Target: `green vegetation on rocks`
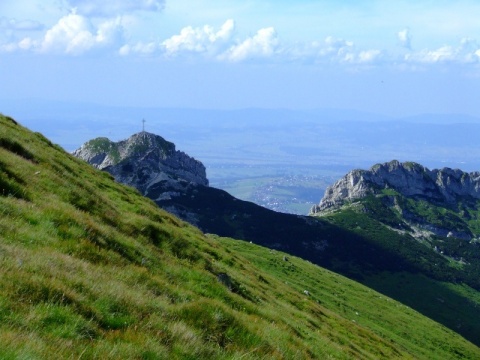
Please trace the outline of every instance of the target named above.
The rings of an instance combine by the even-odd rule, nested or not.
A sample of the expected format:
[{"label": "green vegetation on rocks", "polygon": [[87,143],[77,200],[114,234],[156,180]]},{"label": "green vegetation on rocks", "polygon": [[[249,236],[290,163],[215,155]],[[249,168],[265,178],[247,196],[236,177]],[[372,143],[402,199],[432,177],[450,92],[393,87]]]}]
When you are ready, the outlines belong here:
[{"label": "green vegetation on rocks", "polygon": [[[334,209],[317,213],[318,220],[332,224],[330,237],[336,237],[335,250],[326,250],[332,260],[324,265],[330,269],[348,276],[409,306],[461,334],[476,344],[480,344],[480,247],[478,242],[480,221],[479,210],[480,201],[469,194],[457,197],[457,202],[438,201],[438,197],[419,195],[405,195],[401,190],[403,185],[396,187],[387,183],[383,189],[377,184],[390,178],[388,173],[374,183],[367,183],[363,188],[363,196],[353,199]],[[403,169],[425,169],[418,164],[404,163]],[[352,254],[350,261],[345,261],[345,254],[348,248]],[[382,166],[391,165],[398,169],[398,162],[393,162]],[[377,171],[383,167],[378,165],[371,171]],[[445,173],[460,173],[446,169]],[[463,190],[457,187],[459,193]]]},{"label": "green vegetation on rocks", "polygon": [[118,145],[105,137],[101,137],[99,138],[93,139],[89,141],[84,146],[94,153],[106,153],[112,160],[113,164],[117,164],[120,159],[120,155]]}]

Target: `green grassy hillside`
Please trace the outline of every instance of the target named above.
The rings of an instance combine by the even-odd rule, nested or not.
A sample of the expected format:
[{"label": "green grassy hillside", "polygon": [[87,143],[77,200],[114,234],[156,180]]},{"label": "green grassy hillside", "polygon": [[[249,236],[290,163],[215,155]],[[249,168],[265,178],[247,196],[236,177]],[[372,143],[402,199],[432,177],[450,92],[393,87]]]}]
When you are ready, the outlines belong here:
[{"label": "green grassy hillside", "polygon": [[480,357],[480,349],[453,332],[399,303],[354,282],[303,260],[249,243],[207,235],[168,214],[133,189],[115,183],[111,177],[72,157],[40,134],[30,132],[9,118],[0,116],[0,359],[78,358],[85,359],[160,359],[171,358],[194,359],[257,359],[354,358],[471,359]]},{"label": "green grassy hillside", "polygon": [[[329,257],[321,264],[332,270],[341,273],[412,307],[423,314],[458,332],[476,344],[480,344],[480,247],[477,239],[470,241],[452,236],[440,236],[427,231],[418,224],[428,218],[430,222],[451,229],[455,227],[449,223],[455,219],[458,228],[475,234],[474,225],[479,225],[476,217],[470,215],[469,222],[462,220],[458,213],[467,213],[466,209],[459,212],[441,205],[426,202],[422,199],[406,198],[389,190],[375,196],[371,195],[344,206],[337,210],[323,215],[316,219],[330,223],[332,228],[328,230],[330,238],[336,238],[335,248],[329,250]],[[408,206],[408,217],[417,221],[405,221],[406,211],[398,211],[399,203],[404,210]],[[351,259],[345,259],[345,253],[351,253]]]}]

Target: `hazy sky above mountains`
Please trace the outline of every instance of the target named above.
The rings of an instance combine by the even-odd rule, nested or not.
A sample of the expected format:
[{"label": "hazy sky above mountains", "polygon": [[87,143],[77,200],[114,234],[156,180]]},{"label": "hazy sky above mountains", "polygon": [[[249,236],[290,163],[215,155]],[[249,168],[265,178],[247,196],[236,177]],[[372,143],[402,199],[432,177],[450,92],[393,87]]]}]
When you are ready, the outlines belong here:
[{"label": "hazy sky above mountains", "polygon": [[461,113],[480,116],[480,109],[477,105],[480,86],[480,2],[472,0],[401,1],[227,0],[1,0],[0,8],[0,99],[35,99],[89,102],[111,105],[210,108],[348,108],[399,116],[420,113]]}]

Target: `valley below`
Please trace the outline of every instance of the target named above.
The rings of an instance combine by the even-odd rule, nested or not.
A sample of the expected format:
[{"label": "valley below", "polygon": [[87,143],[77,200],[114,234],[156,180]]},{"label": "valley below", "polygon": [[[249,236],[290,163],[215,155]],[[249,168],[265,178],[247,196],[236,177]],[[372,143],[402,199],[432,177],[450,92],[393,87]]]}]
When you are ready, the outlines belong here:
[{"label": "valley below", "polygon": [[280,212],[302,215],[308,214],[312,205],[322,197],[326,187],[335,181],[341,174],[334,175],[333,171],[312,169],[310,173],[304,168],[287,168],[283,166],[273,167],[241,165],[225,165],[210,166],[207,170],[211,177],[210,185],[219,188],[242,200],[250,201],[269,209]]}]

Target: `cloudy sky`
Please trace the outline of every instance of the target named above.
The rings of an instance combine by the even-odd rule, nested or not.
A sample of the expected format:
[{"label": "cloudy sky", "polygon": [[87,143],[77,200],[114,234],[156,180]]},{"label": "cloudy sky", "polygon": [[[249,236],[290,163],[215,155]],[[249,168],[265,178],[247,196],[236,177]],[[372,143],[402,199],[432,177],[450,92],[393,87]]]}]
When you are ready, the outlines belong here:
[{"label": "cloudy sky", "polygon": [[87,102],[112,105],[225,109],[254,107],[303,109],[318,108],[353,109],[400,116],[423,113],[460,113],[479,116],[478,96],[480,89],[480,0],[447,1],[443,0],[354,1],[316,0],[62,0],[1,0],[0,8],[0,100],[34,99]]}]

